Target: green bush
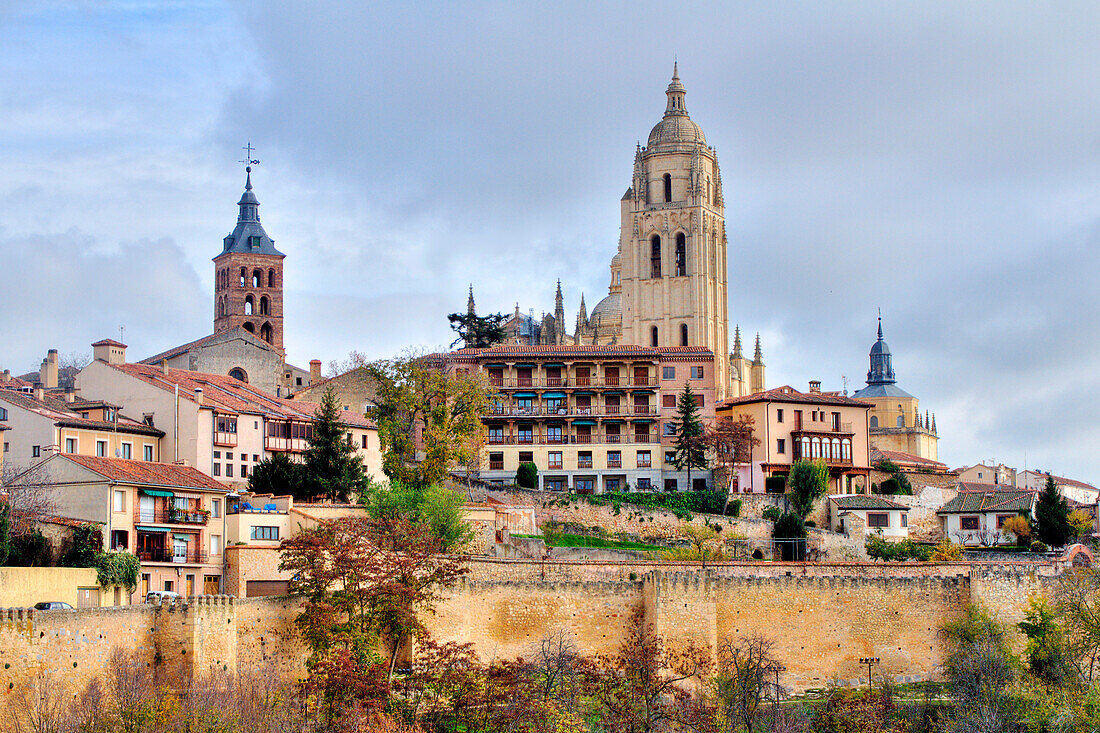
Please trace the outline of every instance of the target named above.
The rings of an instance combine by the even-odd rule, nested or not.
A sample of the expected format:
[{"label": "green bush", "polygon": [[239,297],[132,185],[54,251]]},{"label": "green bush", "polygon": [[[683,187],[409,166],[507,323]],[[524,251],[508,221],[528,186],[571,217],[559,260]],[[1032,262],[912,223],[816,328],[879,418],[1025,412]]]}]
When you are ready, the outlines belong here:
[{"label": "green bush", "polygon": [[49,542],[45,536],[37,530],[15,537],[10,539],[10,551],[6,565],[18,567],[45,566],[50,565],[51,555]]},{"label": "green bush", "polygon": [[1030,543],[1030,551],[1038,553],[1047,552],[1049,548],[1041,540],[1036,540]]},{"label": "green bush", "polygon": [[97,573],[97,583],[104,588],[123,586],[130,594],[136,589],[140,570],[140,565],[138,559],[133,553],[125,552],[100,552],[95,556],[94,563]]},{"label": "green bush", "polygon": [[536,465],[532,462],[525,462],[520,464],[516,476],[516,483],[520,488],[535,489],[538,483],[538,470]]},{"label": "green bush", "polygon": [[[726,507],[726,494],[722,492],[703,491],[665,492],[609,492],[602,494],[580,495],[570,495],[571,499],[577,500],[582,499],[595,506],[613,506],[617,504],[626,504],[680,512],[721,515]],[[729,510],[734,517],[734,502],[730,502]]]},{"label": "green bush", "polygon": [[932,548],[926,545],[919,544],[907,539],[897,542],[890,542],[877,535],[873,535],[867,539],[866,548],[869,557],[880,560],[898,562],[910,560],[928,561],[932,554]]},{"label": "green bush", "polygon": [[796,513],[792,512],[782,514],[776,521],[773,531],[773,537],[779,539],[806,538],[805,524],[801,517]]},{"label": "green bush", "polygon": [[762,518],[769,521],[775,522],[779,520],[782,515],[782,511],[776,506],[767,506],[762,511]]},{"label": "green bush", "polygon": [[730,504],[730,508],[729,515],[735,517],[739,517],[742,506],[742,499],[734,499]]},{"label": "green bush", "polygon": [[765,479],[765,492],[771,494],[781,494],[786,492],[786,477],[778,475],[776,476],[770,476]]}]

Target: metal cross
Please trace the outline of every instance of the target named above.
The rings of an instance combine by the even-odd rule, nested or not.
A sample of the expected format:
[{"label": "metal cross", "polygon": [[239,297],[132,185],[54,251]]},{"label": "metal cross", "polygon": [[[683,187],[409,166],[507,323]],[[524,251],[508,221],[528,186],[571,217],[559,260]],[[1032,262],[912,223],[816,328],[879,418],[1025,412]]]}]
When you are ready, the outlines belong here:
[{"label": "metal cross", "polygon": [[246,158],[239,161],[237,161],[246,164],[246,166],[257,165],[261,162],[257,159],[253,159],[252,154],[256,149],[251,144],[249,140],[248,143],[242,149],[246,150]]}]

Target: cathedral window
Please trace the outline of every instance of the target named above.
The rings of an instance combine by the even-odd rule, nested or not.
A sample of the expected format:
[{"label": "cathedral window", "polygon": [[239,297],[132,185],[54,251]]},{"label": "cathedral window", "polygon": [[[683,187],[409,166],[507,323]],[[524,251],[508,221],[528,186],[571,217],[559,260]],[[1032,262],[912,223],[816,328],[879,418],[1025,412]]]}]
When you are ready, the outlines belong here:
[{"label": "cathedral window", "polygon": [[260,338],[268,343],[272,343],[273,339],[273,331],[272,326],[268,323],[264,323],[260,330]]},{"label": "cathedral window", "polygon": [[250,322],[243,323],[243,328],[250,333],[255,334],[255,328],[254,324]]},{"label": "cathedral window", "polygon": [[269,301],[267,296],[261,296],[259,303],[259,312],[261,315],[265,315],[269,314]]},{"label": "cathedral window", "polygon": [[904,415],[899,415],[897,418],[897,427],[901,428],[905,427],[905,420]]},{"label": "cathedral window", "polygon": [[[241,368],[235,368],[229,371],[229,376],[235,379],[243,382],[247,382],[247,377],[245,373]],[[235,419],[233,425],[235,433]]]},{"label": "cathedral window", "polygon": [[659,339],[658,336],[659,334],[657,326],[651,326],[651,346],[657,347]]},{"label": "cathedral window", "polygon": [[252,277],[252,287],[262,287],[263,281],[263,276],[261,270],[257,269],[258,270],[254,270]]},{"label": "cathedral window", "polygon": [[709,203],[713,203],[711,195],[711,181],[709,177],[707,177],[706,182],[706,201]]},{"label": "cathedral window", "polygon": [[253,298],[250,294],[245,300],[244,309],[245,315],[254,315],[254,302]]},{"label": "cathedral window", "polygon": [[676,247],[675,251],[676,261],[676,276],[687,276],[686,259],[686,242],[684,233],[680,233],[676,235]]},{"label": "cathedral window", "polygon": [[688,346],[688,328],[687,324],[681,324],[680,329],[680,336],[681,346]]},{"label": "cathedral window", "polygon": [[871,428],[878,428],[879,424],[878,417],[873,415],[870,419],[869,426]]},{"label": "cathedral window", "polygon": [[246,283],[247,274],[245,268],[241,268],[240,273],[240,280],[239,284],[243,287]]},{"label": "cathedral window", "polygon": [[663,178],[664,184],[664,198],[665,202],[672,202],[672,184],[671,175],[666,173]]},{"label": "cathedral window", "polygon": [[661,241],[660,236],[654,235],[651,240],[651,278],[661,278]]},{"label": "cathedral window", "polygon": [[269,269],[268,274],[268,288],[275,288],[275,269]]}]

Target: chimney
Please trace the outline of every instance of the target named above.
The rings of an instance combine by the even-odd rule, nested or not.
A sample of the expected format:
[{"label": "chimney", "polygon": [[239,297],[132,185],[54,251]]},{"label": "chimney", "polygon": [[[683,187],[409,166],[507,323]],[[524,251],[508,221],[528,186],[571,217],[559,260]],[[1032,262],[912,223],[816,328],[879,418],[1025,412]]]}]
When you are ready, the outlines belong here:
[{"label": "chimney", "polygon": [[162,374],[168,374],[168,368],[167,359],[162,359],[160,362],[160,367]]},{"label": "chimney", "polygon": [[203,388],[197,386],[194,390],[194,394],[195,402],[200,406],[204,404],[204,397]]},{"label": "chimney", "polygon": [[40,384],[35,384],[33,395],[36,400],[40,401],[44,400],[44,395],[45,397],[43,386]]},{"label": "chimney", "polygon": [[11,374],[9,369],[5,369],[0,376],[0,383],[7,383],[11,381]]},{"label": "chimney", "polygon": [[809,393],[821,393],[821,382],[818,380],[809,380]]},{"label": "chimney", "polygon": [[321,381],[321,361],[318,359],[314,359],[309,362],[311,383],[316,383]]},{"label": "chimney", "polygon": [[105,339],[92,344],[94,360],[101,361],[113,365],[121,365],[126,363],[126,345],[111,339]]},{"label": "chimney", "polygon": [[49,349],[46,357],[43,361],[40,367],[40,381],[45,389],[56,389],[58,386],[58,349]]},{"label": "chimney", "polygon": [[67,403],[71,403],[75,401],[75,388],[71,387],[67,387],[64,393],[64,399]]}]

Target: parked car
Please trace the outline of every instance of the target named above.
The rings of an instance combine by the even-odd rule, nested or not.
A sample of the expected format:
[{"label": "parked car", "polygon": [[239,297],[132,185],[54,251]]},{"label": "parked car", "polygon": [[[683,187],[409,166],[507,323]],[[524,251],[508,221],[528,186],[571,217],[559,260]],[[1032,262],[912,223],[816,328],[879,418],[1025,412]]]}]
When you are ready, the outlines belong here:
[{"label": "parked car", "polygon": [[149,591],[144,602],[151,604],[159,602],[163,603],[164,601],[179,597],[178,593],[171,591]]},{"label": "parked car", "polygon": [[70,604],[63,602],[54,601],[52,602],[39,602],[34,605],[34,609],[39,610],[53,610],[70,609],[74,608]]}]

